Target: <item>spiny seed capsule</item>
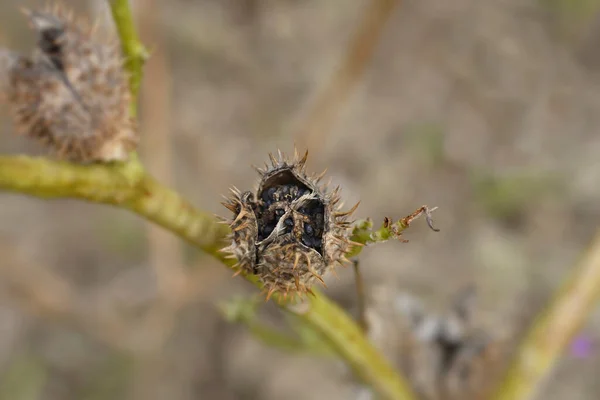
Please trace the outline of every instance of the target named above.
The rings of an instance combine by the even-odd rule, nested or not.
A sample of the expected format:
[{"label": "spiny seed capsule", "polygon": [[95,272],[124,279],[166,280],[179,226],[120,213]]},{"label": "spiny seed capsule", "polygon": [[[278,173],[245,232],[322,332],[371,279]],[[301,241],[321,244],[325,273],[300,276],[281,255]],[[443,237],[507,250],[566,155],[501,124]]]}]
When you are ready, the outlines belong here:
[{"label": "spiny seed capsule", "polygon": [[324,284],[322,276],[336,265],[348,261],[344,255],[354,243],[349,240],[352,222],[347,220],[359,204],[345,212],[341,211],[339,187],[329,192],[326,185],[319,185],[325,173],[318,176],[308,175],[305,170],[308,151],[301,159],[296,151],[293,160],[288,160],[280,151],[278,159],[270,154],[271,166],[265,165],[265,169],[257,169],[261,179],[255,192],[241,192],[234,188],[224,204],[235,216],[226,222],[231,226],[231,245],[222,250],[236,260],[240,272],[256,274],[261,280],[267,293],[267,299],[277,290],[286,296],[290,293],[304,294],[309,291],[316,280]]},{"label": "spiny seed capsule", "polygon": [[39,140],[56,153],[60,158],[79,163],[93,162],[124,161],[137,146],[138,141],[137,130],[129,109],[131,101],[127,74],[124,70],[119,43],[116,36],[98,32],[86,20],[77,20],[69,13],[56,5],[41,11],[24,10],[37,37],[37,47],[31,57],[19,57],[9,71],[7,92],[5,97],[11,108],[17,131],[22,134]]}]

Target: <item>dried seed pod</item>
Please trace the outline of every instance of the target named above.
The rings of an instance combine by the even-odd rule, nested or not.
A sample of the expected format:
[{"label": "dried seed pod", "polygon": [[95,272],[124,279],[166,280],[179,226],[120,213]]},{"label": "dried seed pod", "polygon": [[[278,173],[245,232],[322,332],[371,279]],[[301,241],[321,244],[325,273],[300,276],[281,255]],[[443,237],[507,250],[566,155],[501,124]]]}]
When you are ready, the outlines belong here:
[{"label": "dried seed pod", "polygon": [[124,69],[118,40],[113,35],[100,33],[85,20],[77,20],[62,8],[56,6],[40,11],[24,11],[37,35],[37,47],[31,57],[22,57],[9,72],[9,84],[7,96],[18,132],[41,141],[61,158],[76,162],[96,162],[125,161],[138,144],[136,127],[129,110],[131,99],[127,74]]},{"label": "dried seed pod", "polygon": [[[409,375],[415,382],[414,386],[425,399],[451,399],[482,398],[481,393],[486,390],[495,367],[495,354],[497,339],[491,334],[473,324],[476,304],[476,292],[474,287],[468,286],[456,294],[445,314],[439,315],[425,311],[423,305],[416,299],[411,299],[411,304],[403,299],[402,310],[409,319],[415,346],[400,356],[409,358]],[[418,318],[413,318],[418,313]]]},{"label": "dried seed pod", "polygon": [[352,244],[350,240],[351,224],[348,219],[357,207],[358,203],[349,211],[341,212],[339,186],[330,192],[325,185],[319,185],[324,173],[318,176],[311,176],[306,173],[305,168],[308,151],[301,159],[296,151],[294,160],[289,160],[279,151],[279,159],[270,154],[271,165],[258,170],[261,179],[255,193],[232,190],[232,196],[223,204],[235,215],[229,223],[232,230],[231,245],[222,250],[237,260],[240,271],[259,275],[269,296],[276,291],[301,294],[309,291],[315,280],[324,283],[322,276],[336,265],[347,261],[344,255]]}]

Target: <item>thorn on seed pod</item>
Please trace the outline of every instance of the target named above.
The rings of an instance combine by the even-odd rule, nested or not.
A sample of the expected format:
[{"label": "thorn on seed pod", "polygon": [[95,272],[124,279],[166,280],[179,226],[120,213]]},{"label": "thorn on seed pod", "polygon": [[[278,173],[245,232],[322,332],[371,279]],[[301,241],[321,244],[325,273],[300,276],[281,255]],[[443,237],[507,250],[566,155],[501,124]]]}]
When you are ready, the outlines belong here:
[{"label": "thorn on seed pod", "polygon": [[72,14],[61,6],[51,6],[41,10],[22,10],[37,38],[37,46],[31,56],[21,58],[8,70],[8,83],[5,93],[18,132],[41,142],[61,159],[79,163],[125,161],[138,145],[137,127],[130,114],[131,97],[128,78],[123,66],[124,62],[116,36],[96,31],[91,23],[82,19],[75,19]]},{"label": "thorn on seed pod", "polygon": [[256,274],[263,284],[268,299],[277,291],[285,298],[313,293],[311,288],[315,282],[325,286],[323,276],[334,268],[335,264],[341,264],[346,261],[344,255],[354,243],[349,240],[352,230],[348,220],[356,209],[357,205],[346,211],[341,211],[339,188],[329,191],[326,185],[319,185],[322,175],[309,175],[306,171],[307,152],[301,156],[296,150],[293,158],[288,158],[278,150],[278,156],[269,155],[271,165],[259,170],[260,179],[257,189],[253,192],[233,191],[224,206],[233,214],[229,220],[231,229],[231,244],[226,250],[236,258],[245,272]]}]

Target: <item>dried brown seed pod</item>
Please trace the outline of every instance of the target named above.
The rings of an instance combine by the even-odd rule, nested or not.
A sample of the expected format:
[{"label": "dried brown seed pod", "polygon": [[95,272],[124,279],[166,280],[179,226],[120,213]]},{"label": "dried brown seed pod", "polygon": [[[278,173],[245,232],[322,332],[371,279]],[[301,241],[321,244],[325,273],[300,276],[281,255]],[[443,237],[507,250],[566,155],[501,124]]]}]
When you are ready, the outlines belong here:
[{"label": "dried brown seed pod", "polygon": [[99,32],[86,20],[76,19],[62,7],[55,6],[39,11],[23,10],[37,36],[37,47],[31,57],[22,57],[9,71],[9,83],[6,97],[12,111],[17,131],[27,136],[39,139],[61,158],[76,162],[97,162],[124,161],[137,146],[138,140],[136,125],[130,115],[131,96],[118,40],[114,35]]},{"label": "dried brown seed pod", "polygon": [[441,398],[448,399],[482,398],[481,393],[486,390],[494,371],[496,359],[495,351],[498,344],[496,336],[474,324],[476,300],[476,291],[474,286],[467,286],[455,295],[445,313],[438,315],[426,311],[420,301],[409,296],[396,300],[398,305],[410,320],[409,325],[412,333],[409,337],[414,345],[400,356],[408,358],[409,374],[415,382],[414,386],[426,398],[436,399]]},{"label": "dried brown seed pod", "polygon": [[345,254],[353,243],[349,239],[351,232],[351,223],[348,219],[358,205],[343,213],[341,209],[339,187],[329,192],[327,185],[319,185],[325,173],[315,176],[308,175],[305,170],[308,151],[301,158],[296,151],[293,159],[289,160],[280,151],[278,159],[270,154],[271,166],[266,165],[264,169],[257,169],[261,179],[255,193],[232,189],[232,194],[224,204],[235,216],[226,222],[231,226],[231,245],[222,250],[238,261],[239,272],[256,274],[261,280],[267,292],[267,300],[276,290],[286,294],[303,294],[309,291],[315,280],[324,283],[322,276],[336,265],[346,262]]}]

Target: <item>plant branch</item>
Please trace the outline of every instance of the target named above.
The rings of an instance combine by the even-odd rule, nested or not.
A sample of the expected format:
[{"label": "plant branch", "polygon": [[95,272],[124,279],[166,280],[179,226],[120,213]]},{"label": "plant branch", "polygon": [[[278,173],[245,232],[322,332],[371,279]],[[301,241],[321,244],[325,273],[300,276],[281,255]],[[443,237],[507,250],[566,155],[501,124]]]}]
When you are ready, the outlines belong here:
[{"label": "plant branch", "polygon": [[578,267],[570,279],[566,282],[550,304],[536,319],[519,347],[515,357],[504,379],[498,387],[492,399],[499,400],[532,399],[537,393],[564,350],[584,323],[587,316],[597,305],[597,301],[600,297],[600,232],[582,258]]},{"label": "plant branch", "polygon": [[437,232],[440,230],[433,226],[432,213],[438,207],[430,208],[424,204],[412,213],[400,219],[394,223],[390,218],[385,217],[381,227],[377,230],[373,230],[373,223],[371,219],[360,220],[355,223],[351,240],[359,245],[352,247],[346,256],[349,257],[355,257],[360,254],[365,245],[380,243],[393,239],[403,242],[408,242],[408,240],[402,238],[402,233],[410,226],[413,221],[422,216],[425,215],[428,226],[433,231]]},{"label": "plant branch", "polygon": [[342,310],[329,299],[313,289],[316,295],[309,298],[309,303],[306,311],[296,311],[297,315],[307,324],[322,334],[325,341],[329,343],[352,369],[355,375],[370,386],[383,398],[393,400],[412,400],[416,398],[408,384],[404,379],[369,341],[364,334],[361,328]]},{"label": "plant branch", "polygon": [[322,89],[311,108],[309,114],[296,134],[299,145],[303,147],[314,148],[317,139],[321,144],[325,136],[331,129],[345,102],[359,82],[372,58],[386,22],[400,2],[400,0],[370,0],[362,15],[362,19],[348,45],[340,65],[326,85]]},{"label": "plant branch", "polygon": [[231,323],[240,323],[247,327],[250,333],[258,340],[271,347],[274,347],[287,352],[327,356],[336,355],[328,345],[323,342],[321,334],[307,328],[306,324],[298,323],[295,315],[286,314],[288,321],[297,333],[297,337],[279,331],[267,326],[258,319],[257,310],[262,301],[257,295],[253,298],[237,297],[220,304],[220,311],[227,321]]},{"label": "plant branch", "polygon": [[133,98],[131,109],[132,116],[137,116],[137,98],[142,80],[144,63],[148,56],[148,52],[141,43],[135,28],[134,20],[131,9],[129,5],[129,0],[109,0],[111,10],[116,26],[126,60],[126,67],[130,75],[130,88]]},{"label": "plant branch", "polygon": [[360,264],[358,259],[353,260],[353,264],[355,279],[355,284],[357,300],[358,310],[358,321],[359,325],[364,332],[368,332],[369,329],[367,319],[366,301],[366,297],[364,285],[364,281],[360,269]]},{"label": "plant branch", "polygon": [[172,232],[210,254],[217,255],[228,228],[216,222],[211,214],[201,212],[195,209],[175,192],[163,186],[142,170],[137,163],[83,166],[45,159],[22,156],[0,156],[0,189],[48,199],[55,198],[75,198],[92,202],[111,205],[130,210]]}]

